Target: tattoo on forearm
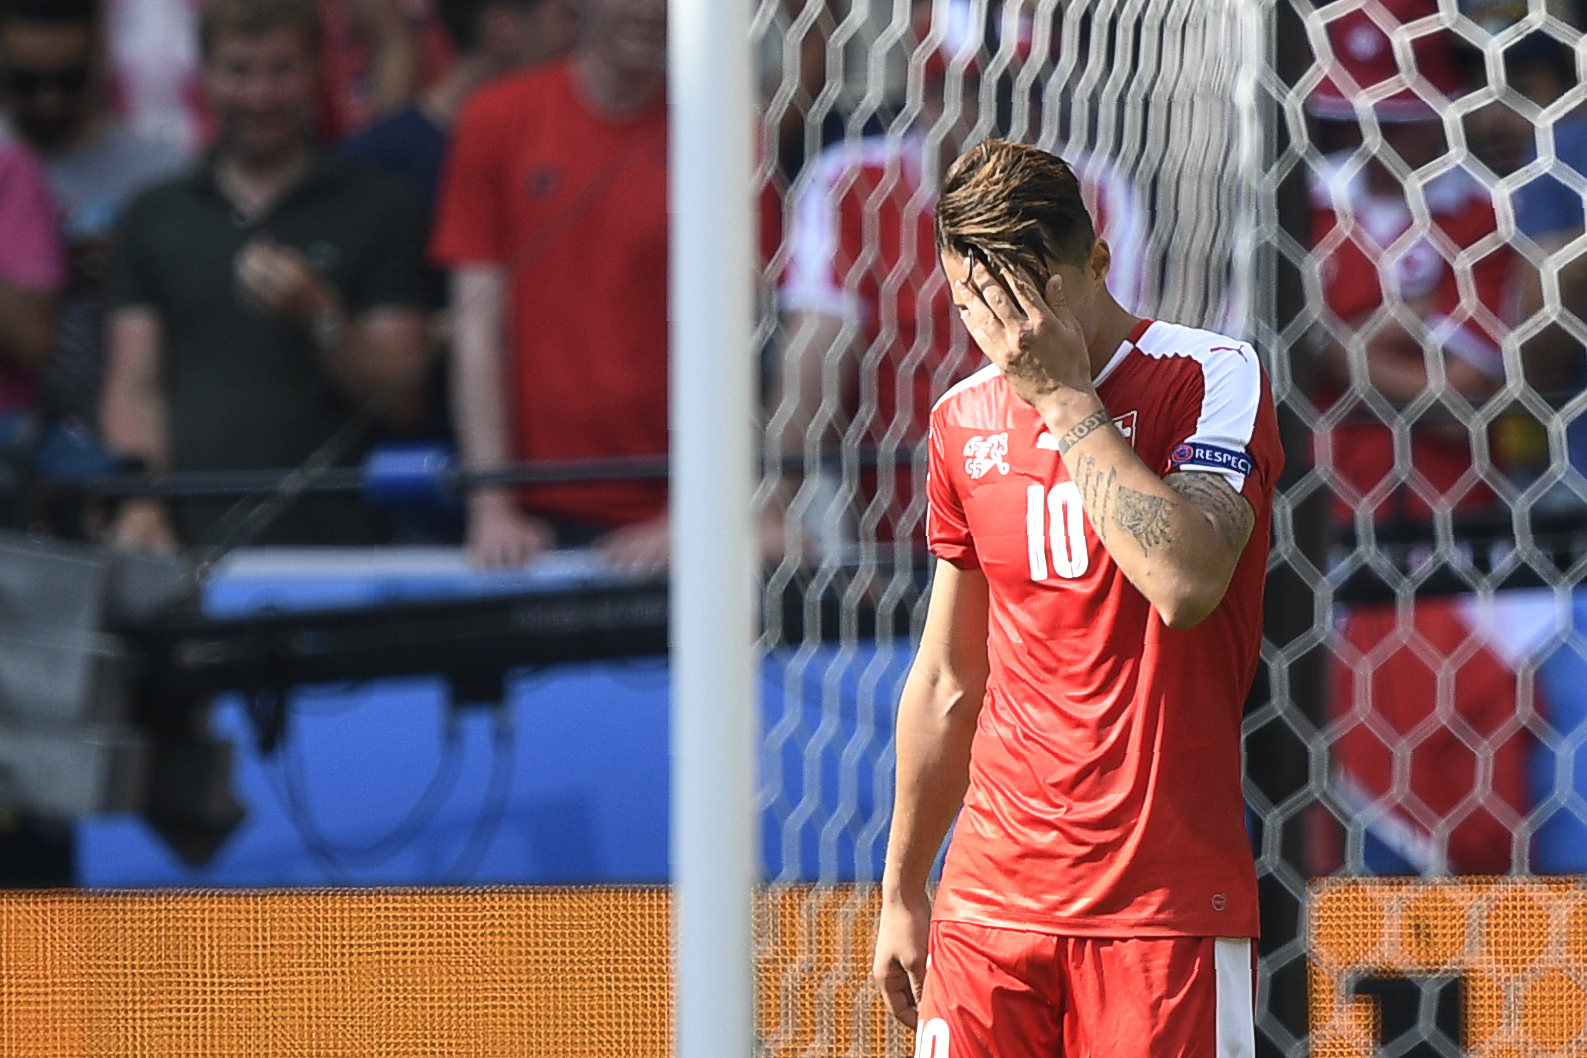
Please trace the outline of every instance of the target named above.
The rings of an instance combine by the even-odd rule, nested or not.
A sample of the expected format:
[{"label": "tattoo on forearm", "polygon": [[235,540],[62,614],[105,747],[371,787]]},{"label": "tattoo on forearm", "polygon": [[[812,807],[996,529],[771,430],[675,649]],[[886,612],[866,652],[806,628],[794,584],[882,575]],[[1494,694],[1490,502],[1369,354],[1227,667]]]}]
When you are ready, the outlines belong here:
[{"label": "tattoo on forearm", "polygon": [[1066,454],[1076,443],[1097,430],[1111,424],[1112,418],[1105,409],[1100,409],[1079,422],[1056,440],[1060,455]]},{"label": "tattoo on forearm", "polygon": [[1108,538],[1107,512],[1112,500],[1117,474],[1116,468],[1110,468],[1104,473],[1097,465],[1095,458],[1081,455],[1071,470],[1071,477],[1081,494],[1082,508],[1089,516],[1094,530],[1105,543]]},{"label": "tattoo on forearm", "polygon": [[1118,468],[1100,466],[1094,457],[1082,454],[1071,466],[1071,478],[1080,492],[1083,509],[1087,512],[1093,528],[1105,545],[1110,545],[1114,529],[1129,533],[1145,555],[1173,541],[1170,526],[1173,501],[1117,484]]},{"label": "tattoo on forearm", "polygon": [[1112,523],[1133,537],[1145,555],[1150,555],[1153,549],[1172,542],[1169,526],[1172,504],[1169,500],[1123,486],[1118,486],[1113,505]]},{"label": "tattoo on forearm", "polygon": [[1234,554],[1240,554],[1254,528],[1255,514],[1249,502],[1236,492],[1228,480],[1219,475],[1194,472],[1181,472],[1168,477],[1169,486],[1208,517],[1219,537]]}]

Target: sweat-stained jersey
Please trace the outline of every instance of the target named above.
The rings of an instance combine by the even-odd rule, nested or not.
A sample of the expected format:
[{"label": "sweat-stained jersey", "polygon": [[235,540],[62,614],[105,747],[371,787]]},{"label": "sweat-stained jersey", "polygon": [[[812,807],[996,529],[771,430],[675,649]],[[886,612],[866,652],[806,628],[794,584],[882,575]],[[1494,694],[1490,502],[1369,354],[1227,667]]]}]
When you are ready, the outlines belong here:
[{"label": "sweat-stained jersey", "polygon": [[1169,630],[1100,544],[1046,425],[991,366],[952,388],[933,409],[930,430],[928,541],[937,556],[962,568],[982,569],[990,585],[989,643],[990,675],[973,745],[969,785],[936,897],[935,918],[1057,934],[1104,936],[1256,936],[1258,929],[1255,875],[1241,795],[1240,720],[1258,657],[1273,490],[1283,461],[1271,393],[1252,347],[1212,332],[1147,320],[1135,328],[1096,379],[1097,394],[1141,459],[1162,477],[1183,470],[1223,475],[1249,502],[1257,517],[1223,602],[1204,621],[1188,631]]}]

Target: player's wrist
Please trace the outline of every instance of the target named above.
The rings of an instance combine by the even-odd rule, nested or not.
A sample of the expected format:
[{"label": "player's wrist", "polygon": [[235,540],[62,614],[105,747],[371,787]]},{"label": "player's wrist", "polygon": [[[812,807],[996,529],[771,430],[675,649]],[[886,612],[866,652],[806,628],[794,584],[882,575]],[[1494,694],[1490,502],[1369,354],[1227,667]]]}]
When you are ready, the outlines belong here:
[{"label": "player's wrist", "polygon": [[881,899],[884,904],[892,906],[916,907],[922,904],[929,904],[926,876],[923,872],[918,878],[899,875],[891,875],[885,871],[881,884]]},{"label": "player's wrist", "polygon": [[1053,436],[1061,437],[1097,412],[1104,410],[1104,406],[1094,390],[1089,388],[1083,390],[1071,387],[1064,387],[1044,395],[1035,407]]}]

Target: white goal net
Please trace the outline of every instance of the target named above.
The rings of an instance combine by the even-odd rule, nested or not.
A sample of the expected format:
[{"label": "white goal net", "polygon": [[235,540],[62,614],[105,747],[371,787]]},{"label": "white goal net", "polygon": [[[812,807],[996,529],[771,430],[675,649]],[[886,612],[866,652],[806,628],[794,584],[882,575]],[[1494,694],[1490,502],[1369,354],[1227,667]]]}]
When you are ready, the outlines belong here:
[{"label": "white goal net", "polygon": [[[1304,915],[1309,884],[1324,876],[1560,873],[1587,870],[1583,719],[1587,719],[1587,646],[1575,626],[1587,523],[1582,391],[1587,258],[1580,262],[1587,153],[1577,11],[1558,0],[1204,0],[1009,0],[761,0],[753,25],[762,58],[762,275],[767,451],[784,460],[761,493],[787,553],[769,583],[767,642],[778,675],[769,690],[763,789],[770,880],[830,885],[879,879],[891,796],[891,720],[925,586],[921,452],[929,403],[978,362],[947,309],[929,233],[937,175],[960,150],[993,134],[1048,146],[1074,162],[1116,261],[1113,292],[1135,311],[1251,339],[1265,357],[1285,432],[1289,465],[1276,502],[1264,664],[1247,710],[1247,788],[1264,904],[1258,1031],[1265,1054],[1307,1051]],[[847,992],[821,1054],[896,1042],[867,995]],[[855,930],[870,920],[862,885],[845,920]]]}]

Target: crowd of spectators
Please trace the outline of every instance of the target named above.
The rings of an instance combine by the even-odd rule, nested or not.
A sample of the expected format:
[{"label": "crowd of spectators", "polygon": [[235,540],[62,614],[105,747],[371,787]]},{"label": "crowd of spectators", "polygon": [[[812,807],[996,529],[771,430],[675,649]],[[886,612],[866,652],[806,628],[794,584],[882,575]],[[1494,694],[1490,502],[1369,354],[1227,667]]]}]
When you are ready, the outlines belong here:
[{"label": "crowd of spectators", "polygon": [[[663,455],[666,448],[665,6],[658,0],[6,0],[0,9],[6,143],[4,298],[0,402],[90,431],[109,450],[151,470],[292,468],[393,381],[380,427],[341,453],[345,462],[390,437],[454,440],[465,467],[524,460]],[[1321,151],[1310,162],[1322,320],[1314,330],[1319,459],[1331,468],[1339,517],[1426,518],[1438,504],[1476,511],[1546,461],[1547,427],[1510,415],[1492,438],[1466,425],[1505,382],[1504,333],[1537,315],[1524,347],[1528,382],[1557,402],[1581,387],[1580,328],[1563,312],[1587,296],[1587,257],[1537,268],[1581,231],[1587,124],[1558,105],[1575,84],[1574,58],[1554,25],[1517,37],[1526,4],[1473,0],[1463,9],[1476,33],[1454,34],[1426,0],[1381,0],[1334,19],[1306,107]],[[1010,87],[1052,75],[1028,11],[978,13],[968,0],[920,0],[906,36],[924,58],[909,120],[857,124],[828,147],[782,128],[766,141],[782,152],[763,200],[762,236],[782,323],[766,371],[771,443],[787,456],[846,437],[904,469],[833,481],[789,473],[768,521],[836,492],[846,535],[914,544],[921,512],[911,457],[931,402],[978,360],[948,314],[930,235],[934,175],[971,139],[998,132]],[[481,565],[520,565],[548,546],[598,542],[615,561],[665,564],[665,486],[639,479],[476,491],[460,531]],[[1073,158],[1114,256],[1110,285],[1123,302],[1149,310],[1159,263],[1147,255],[1148,212],[1135,185],[1109,161],[1050,142]],[[207,543],[223,504],[125,503],[104,531],[136,547]],[[390,527],[340,505],[305,504],[267,531],[264,541],[320,543],[389,539]],[[1444,115],[1498,77],[1483,106],[1464,106],[1464,144],[1450,144]],[[54,231],[40,231],[39,170],[53,200]],[[1421,402],[1414,429],[1392,430],[1393,409]],[[1545,134],[1557,160],[1547,175],[1532,161]],[[833,14],[824,10],[805,35],[824,40]],[[818,85],[806,85],[782,114],[801,112]],[[1040,119],[1038,91],[1025,128],[1058,128]],[[1481,48],[1482,34],[1508,34],[1505,49]],[[1587,446],[1587,430],[1570,427],[1571,448]]]}]

